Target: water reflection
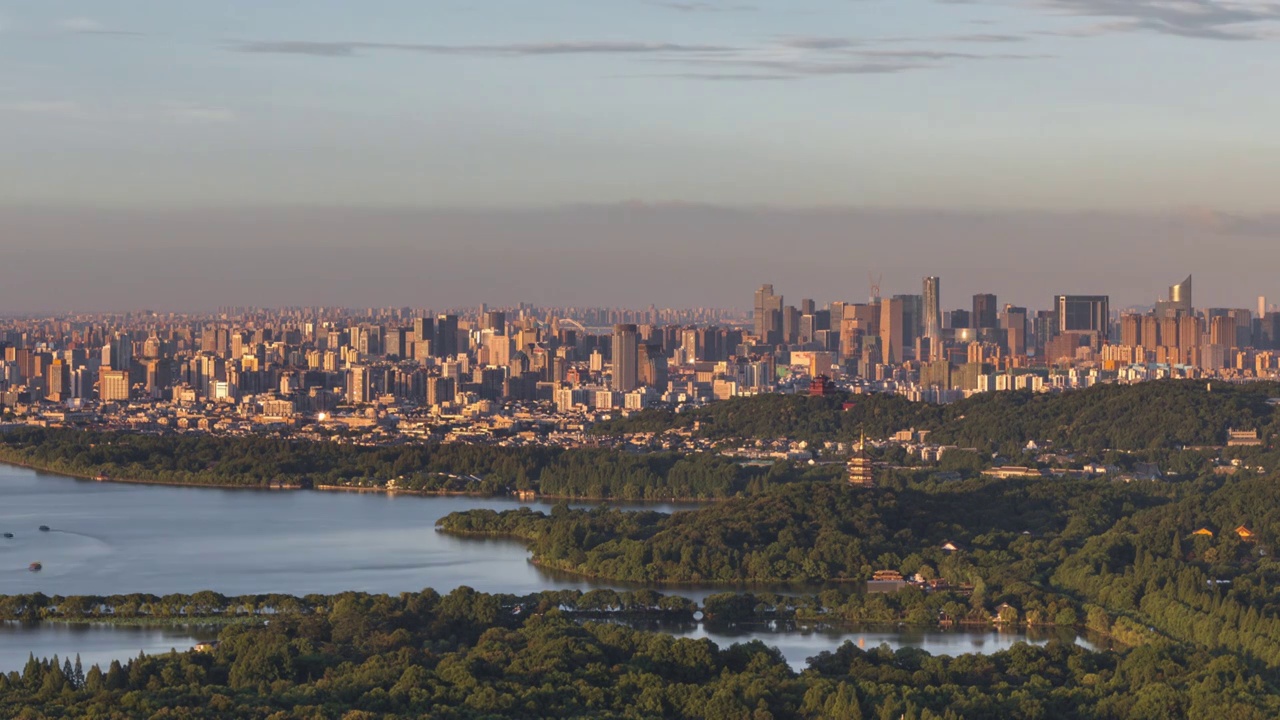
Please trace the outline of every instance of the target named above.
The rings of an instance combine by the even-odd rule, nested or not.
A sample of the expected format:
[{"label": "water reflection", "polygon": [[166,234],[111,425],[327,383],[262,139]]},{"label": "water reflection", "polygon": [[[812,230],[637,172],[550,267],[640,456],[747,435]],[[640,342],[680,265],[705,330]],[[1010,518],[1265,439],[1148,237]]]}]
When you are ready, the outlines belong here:
[{"label": "water reflection", "polygon": [[[435,521],[451,512],[484,507],[499,511],[527,505],[548,512],[551,502],[522,503],[513,499],[328,492],[258,491],[97,483],[0,465],[0,532],[13,532],[14,538],[0,538],[0,592],[61,594],[190,593],[208,588],[227,595],[280,592],[298,595],[353,590],[381,593],[415,592],[428,586],[444,593],[464,584],[484,592],[527,594],[549,589],[591,589],[602,585],[574,576],[548,576],[529,563],[529,552],[518,542],[456,538],[435,531]],[[697,507],[686,503],[615,504],[619,507],[669,512]],[[43,572],[28,572],[29,563],[42,562]],[[51,532],[39,532],[39,525],[49,525]]]},{"label": "water reflection", "polygon": [[737,643],[758,641],[780,650],[790,665],[797,671],[805,669],[808,659],[826,651],[834,651],[847,641],[867,651],[884,645],[895,651],[902,648],[917,648],[935,655],[990,654],[1006,650],[1019,643],[1043,645],[1055,640],[1066,643],[1075,643],[1091,650],[1107,649],[1109,645],[1105,638],[1080,636],[1073,628],[999,628],[980,627],[945,629],[896,626],[863,626],[844,628],[788,623],[702,623],[649,620],[639,621],[628,620],[622,623],[637,629],[663,632],[682,638],[709,639],[722,648]]},{"label": "water reflection", "polygon": [[184,652],[198,642],[217,638],[217,630],[212,628],[157,628],[118,626],[99,624],[74,624],[54,623],[22,624],[11,622],[0,622],[0,672],[21,671],[32,653],[38,658],[50,658],[56,655],[61,659],[70,658],[73,663],[78,654],[85,670],[97,663],[105,671],[112,660],[126,661],[144,652],[149,655],[166,653],[173,649]]}]

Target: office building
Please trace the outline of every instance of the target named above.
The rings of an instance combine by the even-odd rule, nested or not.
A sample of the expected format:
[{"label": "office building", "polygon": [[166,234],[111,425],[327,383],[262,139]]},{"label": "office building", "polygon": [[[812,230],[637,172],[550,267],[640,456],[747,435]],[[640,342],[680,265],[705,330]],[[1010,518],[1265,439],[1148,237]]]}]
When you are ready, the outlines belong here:
[{"label": "office building", "polygon": [[881,362],[888,364],[898,364],[904,361],[904,348],[908,346],[907,341],[908,334],[907,323],[911,320],[908,309],[908,301],[901,296],[880,301],[880,311],[879,330],[881,354]]},{"label": "office building", "polygon": [[973,307],[970,319],[970,327],[979,329],[988,328],[997,328],[997,297],[993,294],[978,294],[973,296]]},{"label": "office building", "polygon": [[436,357],[445,358],[453,357],[458,354],[458,317],[454,315],[442,314],[435,319],[435,328],[433,350]]},{"label": "office building", "polygon": [[611,389],[617,392],[628,392],[635,389],[639,386],[638,368],[638,327],[633,324],[619,324],[614,327],[612,339],[612,376]]},{"label": "office building", "polygon": [[1177,317],[1192,314],[1193,310],[1192,299],[1192,276],[1188,275],[1186,279],[1180,283],[1170,286],[1168,300],[1157,302],[1155,312],[1158,317]]},{"label": "office building", "polygon": [[1237,347],[1237,322],[1235,318],[1230,316],[1218,316],[1212,318],[1210,322],[1210,344],[1222,346],[1228,352]]},{"label": "office building", "polygon": [[661,345],[645,343],[638,346],[637,370],[639,384],[662,391],[666,390],[668,382],[668,362]]},{"label": "office building", "polygon": [[783,307],[783,296],[775,295],[771,284],[765,284],[755,293],[754,316],[754,333],[757,339],[765,344],[776,345],[782,343]]},{"label": "office building", "polygon": [[935,276],[924,277],[922,298],[923,306],[923,335],[930,339],[931,347],[935,347],[940,344],[942,325],[940,302],[940,279]]},{"label": "office building", "polygon": [[130,397],[130,379],[128,370],[107,369],[101,372],[99,378],[99,397],[103,402],[122,401],[128,401]]},{"label": "office building", "polygon": [[348,402],[354,404],[361,404],[371,402],[371,380],[369,368],[361,365],[351,366],[347,373],[346,397]]},{"label": "office building", "polygon": [[1053,302],[1058,322],[1057,330],[1059,333],[1084,332],[1093,333],[1103,339],[1108,336],[1110,312],[1108,296],[1058,295]]}]

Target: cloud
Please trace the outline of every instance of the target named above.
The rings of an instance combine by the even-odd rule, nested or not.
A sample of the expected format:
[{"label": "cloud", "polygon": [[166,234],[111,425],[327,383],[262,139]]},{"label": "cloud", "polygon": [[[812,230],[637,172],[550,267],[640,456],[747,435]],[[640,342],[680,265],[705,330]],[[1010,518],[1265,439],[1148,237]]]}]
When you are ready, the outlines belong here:
[{"label": "cloud", "polygon": [[796,78],[825,76],[889,74],[929,68],[934,66],[922,63],[909,62],[849,60],[841,61],[821,60],[751,59],[729,60],[720,64],[741,67],[748,67]]},{"label": "cloud", "polygon": [[1280,21],[1280,3],[1273,0],[1037,0],[1038,6],[1055,12],[1074,16],[1110,18],[1114,21],[1075,30],[1052,33],[1069,36],[1085,36],[1123,32],[1147,32],[1199,39],[1222,40],[1257,40],[1275,37],[1274,28],[1266,27]]},{"label": "cloud", "polygon": [[1026,35],[986,33],[951,36],[949,39],[956,42],[975,43],[1005,43],[1022,42],[1028,39]]},{"label": "cloud", "polygon": [[133,106],[88,105],[68,100],[28,100],[0,105],[0,111],[47,118],[102,123],[150,123],[163,122],[196,125],[212,125],[236,122],[239,118],[231,109],[194,103],[176,102],[166,102]]},{"label": "cloud", "polygon": [[777,42],[784,47],[807,50],[836,50],[850,48],[863,44],[864,42],[841,37],[807,36],[809,37],[786,37]]},{"label": "cloud", "polygon": [[234,112],[226,108],[197,105],[170,104],[163,108],[168,117],[176,121],[201,124],[223,124],[235,122],[238,118]]},{"label": "cloud", "polygon": [[58,100],[29,100],[0,105],[0,109],[23,114],[59,117],[76,117],[83,114],[83,109],[79,104],[72,101]]},{"label": "cloud", "polygon": [[[907,43],[1004,43],[1024,39],[1015,35],[982,34],[935,38],[857,38],[830,36],[784,36],[753,45],[740,46],[631,41],[556,41],[525,43],[458,45],[356,41],[297,41],[293,40],[233,41],[227,48],[241,53],[286,54],[336,58],[354,57],[366,52],[405,52],[435,55],[489,57],[523,57],[589,55],[615,55],[683,66],[677,71],[655,76],[715,81],[756,81],[798,79],[803,77],[884,74],[943,67],[943,61],[1005,60],[1044,57],[1039,55],[983,54],[942,47],[901,47]],[[620,76],[625,77],[655,77],[652,73]]]},{"label": "cloud", "polygon": [[784,81],[801,79],[798,75],[780,74],[734,73],[692,73],[683,73],[660,75],[651,75],[647,77],[672,78],[721,82]]},{"label": "cloud", "polygon": [[63,30],[70,32],[95,32],[105,29],[99,22],[91,18],[83,16],[67,18],[58,23],[58,27]]},{"label": "cloud", "polygon": [[361,50],[382,50],[411,52],[438,55],[517,56],[581,55],[596,54],[638,55],[665,53],[671,54],[718,53],[734,51],[730,46],[620,41],[577,41],[483,45],[455,45],[367,42],[265,41],[236,42],[232,49],[246,53],[293,54],[332,57],[347,57],[356,55]]},{"label": "cloud", "polygon": [[727,4],[712,2],[692,0],[646,0],[646,4],[671,10],[688,13],[746,12],[758,10],[758,6],[747,4]]},{"label": "cloud", "polygon": [[111,29],[95,19],[85,16],[76,16],[63,19],[57,23],[57,28],[65,32],[77,34],[104,35],[139,36],[144,33],[123,30]]}]

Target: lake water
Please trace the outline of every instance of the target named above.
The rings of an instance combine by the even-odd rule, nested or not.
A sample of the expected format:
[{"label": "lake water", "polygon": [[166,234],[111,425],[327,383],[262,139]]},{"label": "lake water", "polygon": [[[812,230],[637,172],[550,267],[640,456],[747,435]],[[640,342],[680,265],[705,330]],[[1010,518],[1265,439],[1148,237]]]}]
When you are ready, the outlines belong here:
[{"label": "lake water", "polygon": [[23,625],[4,621],[0,626],[0,672],[21,671],[31,653],[41,658],[57,657],[74,659],[79,654],[84,670],[97,663],[105,671],[112,660],[126,661],[137,657],[140,651],[151,655],[167,653],[171,649],[186,651],[199,641],[216,638],[218,632],[214,629],[195,631],[188,629],[122,627],[105,625],[46,623],[35,625]]},{"label": "lake water", "polygon": [[902,648],[918,648],[935,655],[988,654],[1006,650],[1020,642],[1043,645],[1054,639],[1077,643],[1089,649],[1101,649],[1106,645],[1101,641],[1091,642],[1064,628],[996,629],[982,627],[947,629],[932,629],[897,627],[874,627],[851,629],[795,627],[776,628],[768,625],[745,624],[730,627],[712,626],[702,623],[678,623],[657,622],[631,625],[639,628],[665,632],[680,637],[711,640],[721,647],[758,640],[779,650],[797,672],[807,667],[807,659],[826,651],[834,651],[846,642],[851,642],[863,649],[870,650],[884,644],[895,650]]},{"label": "lake water", "polygon": [[[278,592],[297,595],[349,591],[396,593],[432,588],[444,593],[464,584],[482,592],[525,594],[547,589],[621,587],[542,572],[528,562],[529,553],[518,541],[459,539],[435,531],[436,520],[452,512],[476,508],[513,509],[525,505],[548,511],[552,503],[522,503],[512,499],[306,491],[264,491],[173,487],[93,482],[0,465],[0,533],[13,532],[14,539],[0,538],[0,594],[42,592],[47,594],[188,593],[209,589],[228,595]],[[684,593],[699,599],[712,589],[693,589]],[[670,513],[672,505],[652,504],[647,508]],[[41,573],[27,571],[32,561],[44,564]]]},{"label": "lake water", "polygon": [[[376,593],[415,592],[430,586],[443,594],[463,584],[483,592],[526,594],[546,589],[627,588],[542,571],[529,563],[527,550],[518,542],[453,538],[435,531],[436,520],[451,512],[475,508],[510,509],[524,505],[546,510],[550,503],[467,497],[389,495],[369,493],[228,490],[101,483],[52,475],[0,464],[0,533],[12,532],[14,539],[0,538],[0,594],[99,595],[135,593],[189,593],[209,589],[228,595],[272,593],[305,594],[354,590]],[[894,629],[855,632],[757,628],[709,629],[699,623],[655,628],[683,637],[706,637],[722,645],[759,639],[782,650],[793,666],[802,667],[806,658],[850,640],[871,649],[886,641],[893,647],[918,647],[937,653],[995,652],[1023,640],[1043,643],[1049,637],[987,630],[941,632]],[[26,627],[11,624],[0,627],[0,671],[19,670],[31,651],[40,656],[81,654],[84,663],[129,659],[142,650],[152,653],[189,648],[199,637],[185,630],[49,624]],[[699,600],[724,588],[682,587],[662,590]],[[692,507],[651,504],[638,507],[666,512]],[[27,571],[32,561],[44,564],[41,572]]]}]

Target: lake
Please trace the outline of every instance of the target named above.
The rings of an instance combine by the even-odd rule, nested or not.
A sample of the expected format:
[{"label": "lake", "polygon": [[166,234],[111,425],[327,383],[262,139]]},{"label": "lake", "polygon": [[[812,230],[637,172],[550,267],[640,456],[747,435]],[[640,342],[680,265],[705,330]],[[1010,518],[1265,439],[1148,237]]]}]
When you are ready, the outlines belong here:
[{"label": "lake", "polygon": [[[780,630],[767,625],[710,626],[704,623],[682,622],[627,622],[629,626],[694,639],[709,639],[721,647],[758,640],[779,649],[793,669],[799,672],[807,667],[807,659],[825,651],[834,651],[847,641],[869,651],[883,644],[895,650],[906,647],[922,649],[933,654],[955,655],[969,653],[987,654],[1005,650],[1020,642],[1044,644],[1055,638],[1094,649],[1105,647],[1103,643],[1091,643],[1067,629],[1015,629],[963,628],[951,630],[883,627],[849,629],[790,627]],[[0,672],[21,671],[31,652],[40,657],[74,658],[79,653],[85,670],[97,662],[104,670],[112,660],[128,661],[140,653],[162,654],[174,649],[185,651],[200,641],[217,639],[217,628],[153,628],[96,624],[43,623],[27,625],[5,622],[0,624]]]},{"label": "lake", "polygon": [[[459,539],[435,531],[435,521],[451,512],[476,508],[513,509],[524,505],[548,511],[554,503],[453,496],[420,496],[346,492],[209,489],[93,482],[0,464],[0,533],[13,532],[14,539],[0,538],[0,594],[43,592],[47,594],[189,593],[207,589],[228,595],[269,593],[328,594],[351,590],[392,594],[432,587],[443,594],[464,584],[482,592],[526,594],[546,589],[623,587],[541,572],[528,562],[529,553],[518,541]],[[686,588],[684,594],[700,599],[713,589]],[[643,506],[667,513],[675,508],[667,503]],[[27,571],[32,561],[44,564],[41,573]]]},{"label": "lake", "polygon": [[74,659],[79,654],[84,670],[97,663],[105,671],[112,660],[126,661],[137,657],[140,651],[150,655],[167,653],[171,649],[186,651],[199,641],[217,638],[217,629],[194,631],[190,629],[125,627],[97,624],[42,623],[35,625],[26,625],[10,622],[0,622],[0,672],[21,671],[31,653],[40,658],[57,657]]},{"label": "lake", "polygon": [[[528,552],[519,542],[454,538],[435,531],[434,522],[448,513],[475,508],[510,509],[524,505],[547,511],[553,503],[487,498],[308,491],[261,491],[97,483],[0,464],[0,533],[12,532],[14,539],[0,538],[0,594],[99,595],[136,593],[189,593],[209,589],[227,595],[279,593],[298,595],[356,590],[373,593],[415,592],[430,586],[443,594],[464,584],[482,592],[524,594],[550,589],[629,588],[625,585],[589,581],[558,573],[543,572],[528,562]],[[682,637],[706,637],[722,645],[759,639],[781,649],[793,666],[802,667],[806,658],[850,640],[871,649],[886,641],[891,647],[918,647],[937,653],[995,652],[1020,641],[1047,642],[1048,635],[988,630],[923,631],[894,628],[864,631],[750,628],[710,628],[690,622],[653,628]],[[81,654],[85,664],[135,657],[140,650],[152,653],[188,648],[203,636],[179,629],[47,624],[24,626],[0,626],[0,671],[20,670],[30,651],[40,656]],[[698,600],[725,587],[658,588]],[[694,505],[619,505],[669,512]],[[27,571],[32,561],[44,564],[41,572]]]}]

